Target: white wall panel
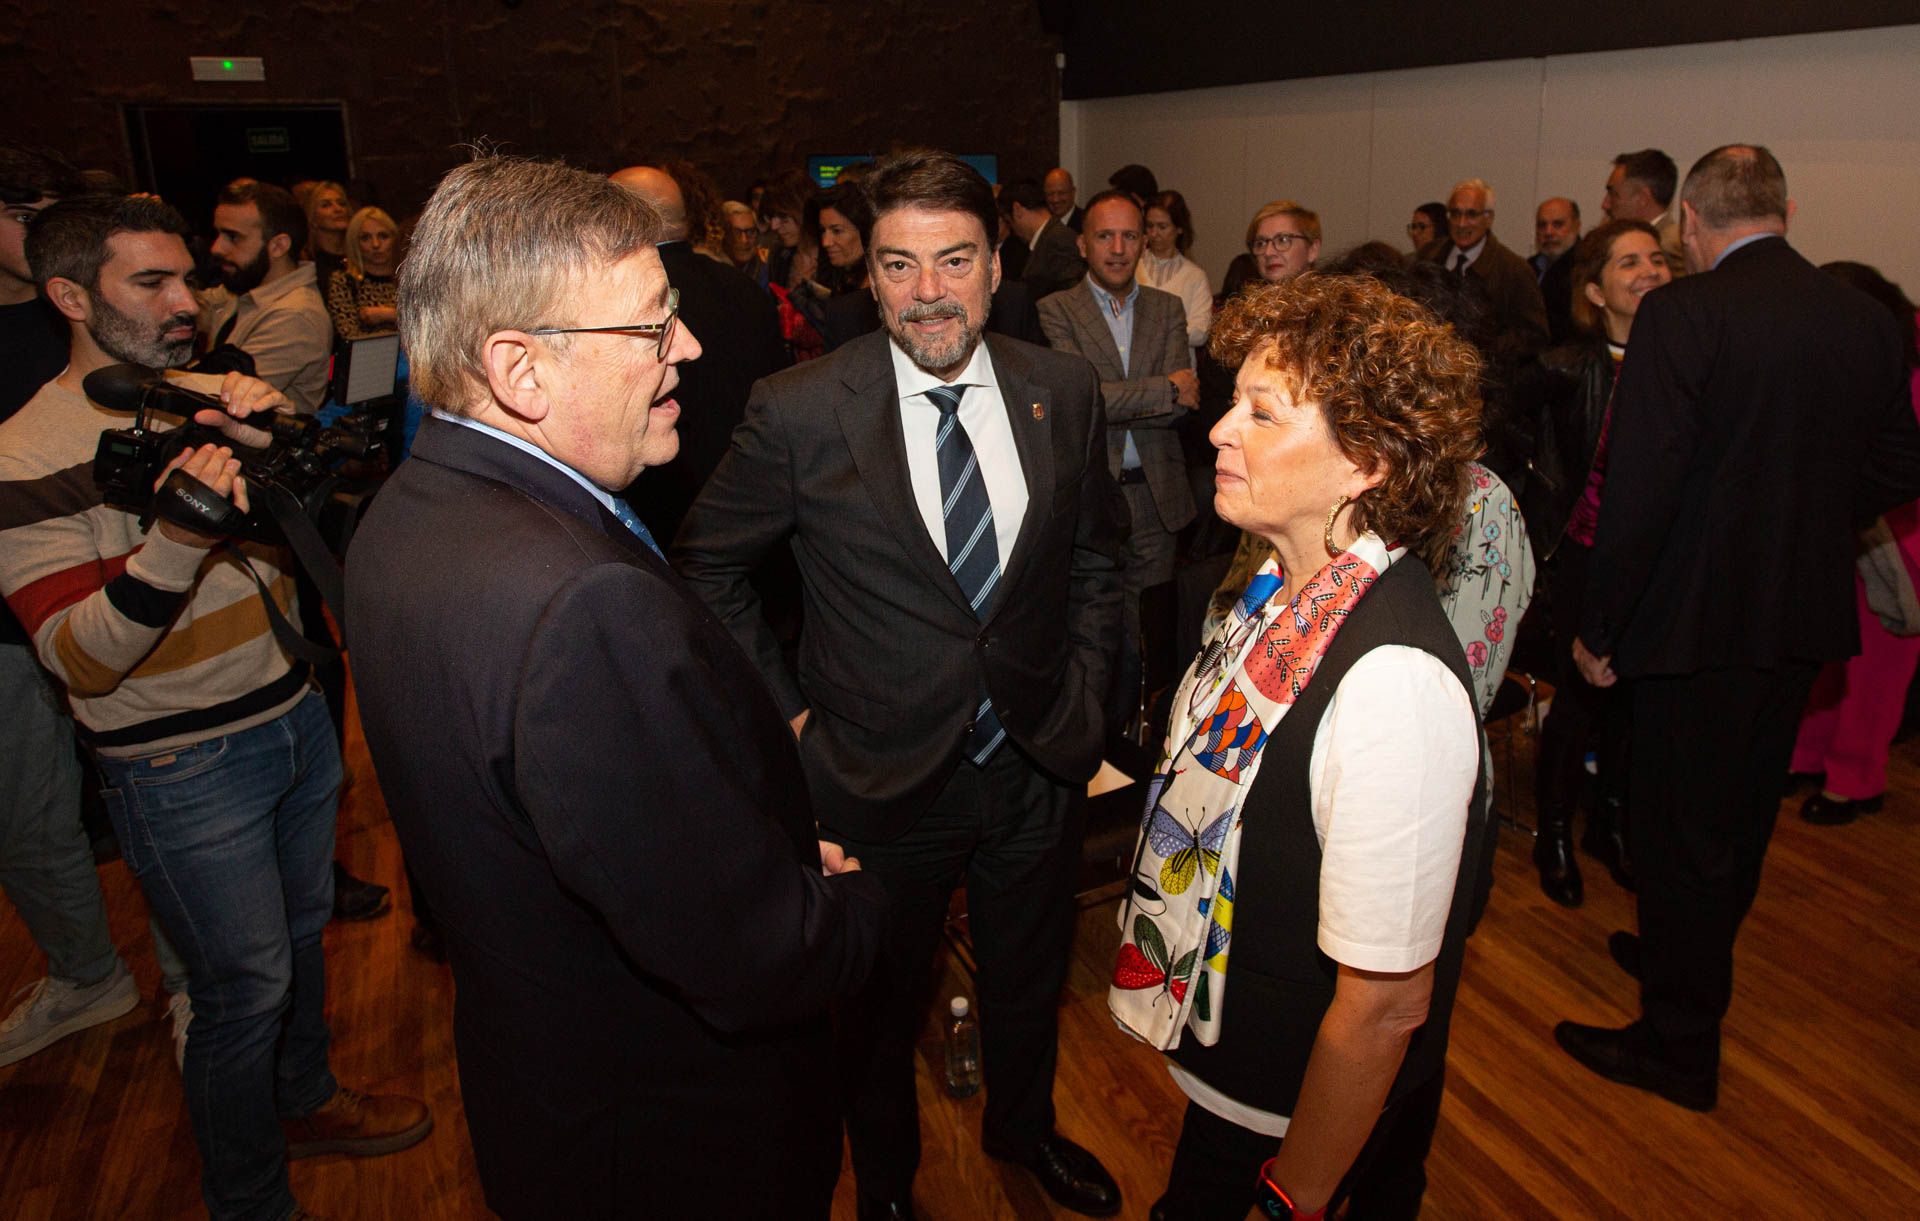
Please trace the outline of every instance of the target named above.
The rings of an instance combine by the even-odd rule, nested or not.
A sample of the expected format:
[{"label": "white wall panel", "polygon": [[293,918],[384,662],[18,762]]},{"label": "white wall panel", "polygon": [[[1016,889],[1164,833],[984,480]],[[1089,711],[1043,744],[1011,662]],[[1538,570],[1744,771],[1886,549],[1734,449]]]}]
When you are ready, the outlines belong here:
[{"label": "white wall panel", "polygon": [[1076,172],[1086,196],[1118,165],[1135,160],[1153,167],[1163,185],[1184,191],[1196,215],[1196,256],[1216,280],[1240,246],[1246,218],[1264,200],[1288,194],[1321,212],[1330,254],[1371,236],[1405,247],[1404,226],[1414,204],[1443,195],[1458,177],[1486,177],[1500,192],[1496,232],[1510,247],[1529,252],[1533,203],[1559,193],[1579,201],[1587,225],[1598,222],[1601,191],[1613,154],[1646,146],[1665,148],[1682,167],[1716,144],[1747,139],[1766,143],[1781,157],[1798,210],[1789,235],[1815,261],[1849,257],[1874,264],[1920,296],[1920,227],[1910,219],[1920,177],[1920,25],[1870,30],[1431,68],[1072,103],[1080,150]]}]

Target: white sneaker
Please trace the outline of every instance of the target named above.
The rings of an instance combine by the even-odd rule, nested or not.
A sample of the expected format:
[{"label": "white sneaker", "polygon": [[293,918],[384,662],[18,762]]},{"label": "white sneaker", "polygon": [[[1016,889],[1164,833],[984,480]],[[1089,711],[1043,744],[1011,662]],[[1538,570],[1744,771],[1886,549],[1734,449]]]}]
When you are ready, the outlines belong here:
[{"label": "white sneaker", "polygon": [[172,1038],[177,1071],[183,1071],[188,1029],[193,1019],[190,998],[186,991],[171,993],[166,1009],[171,1021]]},{"label": "white sneaker", "polygon": [[0,1066],[12,1064],[69,1035],[115,1019],[131,1011],[140,1002],[136,982],[123,961],[116,959],[114,973],[104,980],[83,988],[53,977],[45,977],[21,988],[14,996],[24,998],[0,1024]]}]

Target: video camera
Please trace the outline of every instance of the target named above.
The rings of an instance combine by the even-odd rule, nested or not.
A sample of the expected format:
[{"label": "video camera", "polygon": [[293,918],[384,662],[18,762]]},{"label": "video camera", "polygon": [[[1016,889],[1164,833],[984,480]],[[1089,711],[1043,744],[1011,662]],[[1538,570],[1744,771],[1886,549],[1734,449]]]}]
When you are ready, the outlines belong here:
[{"label": "video camera", "polygon": [[[105,407],[135,412],[134,427],[103,431],[97,447],[92,473],[106,503],[138,513],[144,520],[155,516],[204,534],[278,544],[302,542],[299,522],[310,523],[333,556],[342,555],[377,481],[350,470],[347,464],[379,457],[378,422],[351,414],[329,428],[309,417],[270,411],[247,418],[244,423],[271,432],[271,441],[261,448],[248,447],[192,419],[198,411],[223,407],[217,397],[191,390],[144,366],[118,363],[87,374],[83,384],[88,397]],[[180,469],[172,470],[156,489],[161,473],[181,451],[207,443],[228,446],[239,460],[252,507],[248,513]],[[187,418],[180,428],[156,431],[147,425],[148,414],[155,411]]]}]

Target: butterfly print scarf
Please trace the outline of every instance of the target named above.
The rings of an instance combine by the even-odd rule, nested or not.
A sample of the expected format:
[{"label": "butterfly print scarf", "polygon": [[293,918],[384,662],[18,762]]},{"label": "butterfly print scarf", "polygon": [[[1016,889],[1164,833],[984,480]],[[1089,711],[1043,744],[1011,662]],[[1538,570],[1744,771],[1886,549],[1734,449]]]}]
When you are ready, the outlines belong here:
[{"label": "butterfly print scarf", "polygon": [[1223,1012],[1244,796],[1252,789],[1269,735],[1301,694],[1353,606],[1404,550],[1390,549],[1375,535],[1363,534],[1350,549],[1307,580],[1289,601],[1274,597],[1284,583],[1275,559],[1268,560],[1189,669],[1175,696],[1174,714],[1157,773],[1150,780],[1128,900],[1119,913],[1122,936],[1108,1007],[1123,1030],[1164,1051],[1177,1047],[1187,1026],[1204,1046],[1218,1042]]}]

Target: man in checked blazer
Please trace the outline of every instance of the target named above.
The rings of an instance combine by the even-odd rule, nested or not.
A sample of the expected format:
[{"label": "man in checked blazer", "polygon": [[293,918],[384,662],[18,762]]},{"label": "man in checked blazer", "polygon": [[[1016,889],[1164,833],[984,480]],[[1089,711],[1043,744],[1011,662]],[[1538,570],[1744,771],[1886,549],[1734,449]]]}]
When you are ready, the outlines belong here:
[{"label": "man in checked blazer", "polygon": [[[976,961],[986,1097],[980,1137],[987,1153],[1029,1167],[1056,1202],[1098,1216],[1119,1210],[1119,1191],[1094,1156],[1053,1129],[1058,996],[1069,958],[1085,789],[1101,758],[1104,695],[1118,629],[1123,521],[1104,456],[1105,430],[1094,371],[1081,359],[983,331],[999,272],[992,241],[998,214],[987,181],[953,155],[919,150],[882,161],[866,179],[874,217],[867,257],[883,329],[757,384],[725,456],[686,519],[673,551],[680,572],[754,657],[795,730],[821,836],[845,846],[889,891],[891,923],[873,983],[842,1011],[837,1069],[850,1094],[848,1125],[861,1217],[912,1217],[911,1189],[920,1154],[913,1064],[929,969],[953,888],[964,879]],[[796,675],[767,627],[749,575],[769,553],[792,545],[806,608]]]},{"label": "man in checked blazer", "polygon": [[1037,309],[1051,348],[1084,356],[1098,372],[1107,416],[1108,467],[1121,486],[1132,520],[1124,567],[1125,613],[1122,653],[1107,705],[1110,719],[1120,725],[1137,703],[1142,672],[1140,652],[1140,594],[1147,588],[1172,580],[1176,535],[1196,514],[1175,423],[1198,403],[1198,383],[1187,341],[1184,305],[1177,296],[1136,283],[1135,272],[1143,247],[1144,220],[1138,204],[1125,192],[1110,189],[1089,201],[1079,242],[1090,271],[1077,285],[1042,299]]}]

